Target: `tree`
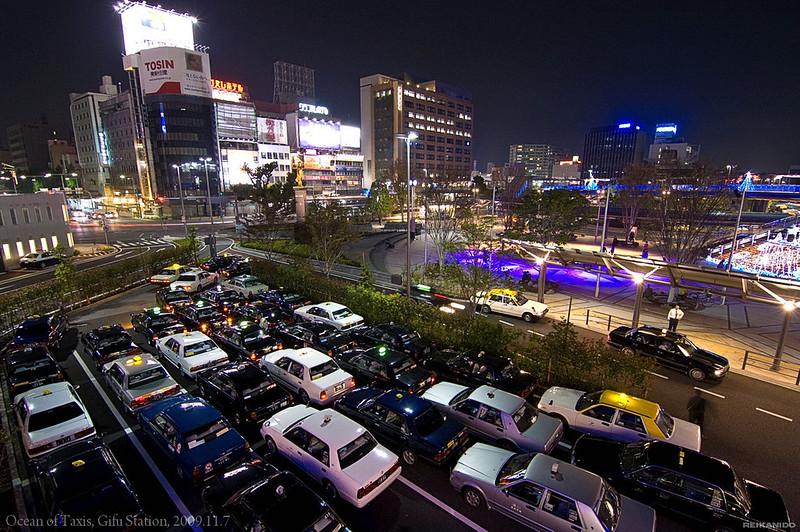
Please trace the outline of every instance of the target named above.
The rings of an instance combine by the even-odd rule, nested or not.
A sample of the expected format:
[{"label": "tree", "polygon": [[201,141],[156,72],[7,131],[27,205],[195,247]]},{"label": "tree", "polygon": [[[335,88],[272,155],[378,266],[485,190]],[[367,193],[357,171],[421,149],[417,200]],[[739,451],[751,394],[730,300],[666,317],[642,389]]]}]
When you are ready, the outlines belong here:
[{"label": "tree", "polygon": [[357,235],[350,231],[350,223],[346,216],[346,210],[338,202],[332,201],[325,205],[315,201],[309,204],[304,228],[310,236],[313,256],[323,263],[326,277],[330,277],[333,266],[343,254],[342,250],[347,244],[356,239]]},{"label": "tree", "polygon": [[519,182],[525,178],[525,167],[519,163],[510,167],[497,168],[493,170],[492,177],[492,183],[498,184],[497,195],[497,200],[499,204],[499,209],[503,214],[504,231],[508,231],[511,229],[513,217],[513,207],[518,201],[517,196],[518,190],[514,185],[515,181]]},{"label": "tree", "polygon": [[381,170],[381,181],[387,184],[393,199],[394,205],[394,211],[401,211],[401,220],[405,222],[405,214],[407,202],[408,184],[408,170],[405,160],[396,159],[391,161],[388,167]]},{"label": "tree", "polygon": [[245,192],[249,192],[249,198],[258,204],[260,216],[259,223],[250,225],[247,230],[248,236],[254,240],[266,243],[265,251],[267,258],[271,258],[273,250],[283,228],[285,216],[294,211],[294,201],[293,182],[275,183],[272,175],[278,164],[274,162],[251,169],[245,164],[242,168],[248,175],[252,183]]},{"label": "tree", "polygon": [[379,223],[383,223],[383,218],[391,214],[393,207],[391,195],[389,190],[384,183],[378,181],[374,181],[370,189],[370,193],[365,204],[365,210],[370,215],[377,216]]},{"label": "tree", "polygon": [[511,236],[517,236],[545,244],[549,243],[564,244],[573,238],[575,232],[584,225],[583,217],[588,207],[588,200],[578,192],[565,189],[556,189],[548,191],[534,189],[524,194],[521,202],[513,207],[513,211],[517,214],[519,220],[510,232]]},{"label": "tree", "polygon": [[625,229],[625,234],[629,235],[631,231],[638,223],[639,213],[653,206],[656,174],[654,165],[636,164],[628,167],[618,179],[615,191],[617,195],[617,201],[622,210]]},{"label": "tree", "polygon": [[198,230],[197,226],[192,225],[188,227],[188,236],[185,243],[189,248],[193,264],[197,264],[198,260],[197,252],[200,246],[197,236]]},{"label": "tree", "polygon": [[431,177],[430,181],[417,189],[420,193],[426,212],[426,232],[430,241],[436,250],[439,270],[444,266],[446,254],[454,252],[457,248],[457,242],[461,239],[459,231],[462,219],[469,216],[469,209],[466,204],[469,195],[456,186],[456,178],[446,175]]},{"label": "tree", "polygon": [[718,232],[723,229],[721,213],[732,212],[738,204],[731,192],[721,192],[722,179],[705,173],[703,168],[694,168],[689,179],[677,177],[668,177],[659,194],[654,194],[654,208],[651,213],[648,234],[653,233],[656,240],[655,247],[667,262],[693,264],[700,258],[705,256],[708,248]]}]

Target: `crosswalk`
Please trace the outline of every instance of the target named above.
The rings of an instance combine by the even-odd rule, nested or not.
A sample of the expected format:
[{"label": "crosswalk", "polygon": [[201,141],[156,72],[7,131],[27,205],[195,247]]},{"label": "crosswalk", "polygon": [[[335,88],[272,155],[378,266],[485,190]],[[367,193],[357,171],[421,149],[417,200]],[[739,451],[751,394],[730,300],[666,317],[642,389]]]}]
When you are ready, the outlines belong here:
[{"label": "crosswalk", "polygon": [[135,241],[123,242],[115,242],[114,245],[119,248],[146,247],[157,247],[174,246],[174,243],[168,240],[161,238],[155,239],[140,239]]}]

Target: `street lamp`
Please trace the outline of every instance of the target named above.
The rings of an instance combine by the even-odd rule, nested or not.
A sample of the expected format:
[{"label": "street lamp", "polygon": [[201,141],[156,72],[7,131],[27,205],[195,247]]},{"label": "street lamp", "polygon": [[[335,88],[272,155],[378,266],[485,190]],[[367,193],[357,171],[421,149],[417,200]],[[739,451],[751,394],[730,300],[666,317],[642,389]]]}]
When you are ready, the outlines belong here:
[{"label": "street lamp", "polygon": [[[612,188],[611,183],[609,183],[606,192],[606,197],[604,215],[604,221],[601,242],[601,251],[605,251],[605,242],[607,229],[608,211],[610,201],[610,197],[611,189]],[[599,273],[598,278],[599,280]]]},{"label": "street lamp", "polygon": [[184,202],[180,172],[180,167],[173,163],[172,167],[176,169],[176,173],[178,178],[179,189],[181,208],[181,219],[182,219],[185,231],[185,237],[188,241],[188,229],[186,221]]},{"label": "street lamp", "polygon": [[411,170],[410,147],[410,143],[418,138],[418,134],[414,131],[410,131],[405,135],[396,135],[396,138],[402,139],[406,142],[407,152],[407,240],[407,249],[406,264],[407,278],[406,282],[407,298],[411,299],[411,273],[410,269],[411,263],[410,256],[411,234]]},{"label": "street lamp", "polygon": [[751,176],[751,172],[747,172],[741,188],[741,197],[735,229],[734,228],[733,240],[731,244],[731,250],[726,268],[726,271],[730,272],[732,265],[732,259],[737,247],[738,232],[741,220],[744,203]]},{"label": "street lamp", "polygon": [[210,188],[208,172],[208,162],[214,160],[210,157],[204,157],[199,160],[204,163],[207,192],[207,196],[208,208],[211,222],[210,227],[210,252],[212,258],[216,255],[215,238],[213,216],[213,211],[211,201]]}]

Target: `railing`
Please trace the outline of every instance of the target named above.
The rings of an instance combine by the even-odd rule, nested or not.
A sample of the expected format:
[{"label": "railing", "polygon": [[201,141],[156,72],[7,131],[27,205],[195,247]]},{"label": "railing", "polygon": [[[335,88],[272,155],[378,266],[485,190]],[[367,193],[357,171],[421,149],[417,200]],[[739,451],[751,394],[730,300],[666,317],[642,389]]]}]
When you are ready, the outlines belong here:
[{"label": "railing", "polygon": [[755,368],[769,371],[795,379],[795,386],[800,385],[800,364],[792,362],[784,361],[778,362],[775,357],[749,350],[745,350],[741,368],[743,370],[749,365]]}]

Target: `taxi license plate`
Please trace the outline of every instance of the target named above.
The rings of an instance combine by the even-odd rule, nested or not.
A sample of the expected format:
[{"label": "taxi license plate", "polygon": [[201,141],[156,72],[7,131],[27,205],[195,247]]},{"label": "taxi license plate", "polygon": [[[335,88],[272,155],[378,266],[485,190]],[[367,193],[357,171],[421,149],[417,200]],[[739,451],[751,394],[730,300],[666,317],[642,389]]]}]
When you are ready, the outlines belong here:
[{"label": "taxi license plate", "polygon": [[71,436],[67,436],[67,437],[56,440],[55,444],[57,445],[61,445],[67,443],[71,441]]},{"label": "taxi license plate", "polygon": [[448,449],[453,447],[455,445],[455,441],[453,440],[452,440],[447,443],[447,447]]},{"label": "taxi license plate", "polygon": [[339,383],[341,384],[337,384],[334,388],[334,393],[342,391],[345,387],[345,383]]}]

